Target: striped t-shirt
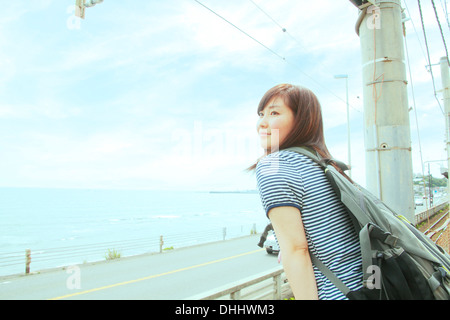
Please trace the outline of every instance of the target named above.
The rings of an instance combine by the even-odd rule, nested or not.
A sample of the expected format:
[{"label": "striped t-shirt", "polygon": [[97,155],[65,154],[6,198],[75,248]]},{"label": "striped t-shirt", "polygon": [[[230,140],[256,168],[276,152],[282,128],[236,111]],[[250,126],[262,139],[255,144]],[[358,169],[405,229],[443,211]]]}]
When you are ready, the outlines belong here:
[{"label": "striped t-shirt", "polygon": [[[282,151],[266,155],[258,164],[256,170],[257,181],[262,203],[267,215],[271,208],[286,206],[294,207],[300,210],[310,252],[314,254],[352,290],[359,290],[362,285],[362,265],[360,247],[358,237],[354,229],[351,219],[326,178],[323,169],[306,156],[290,151]],[[318,290],[319,300],[338,300],[347,298],[313,265]]]}]

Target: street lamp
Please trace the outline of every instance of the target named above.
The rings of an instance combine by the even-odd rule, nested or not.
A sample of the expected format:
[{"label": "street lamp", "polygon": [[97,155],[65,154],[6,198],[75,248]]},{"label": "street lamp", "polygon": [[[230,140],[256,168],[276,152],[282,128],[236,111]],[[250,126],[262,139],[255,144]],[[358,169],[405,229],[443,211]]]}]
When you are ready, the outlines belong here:
[{"label": "street lamp", "polygon": [[349,107],[348,87],[348,75],[346,74],[342,74],[338,75],[335,75],[334,78],[337,79],[345,79],[346,81],[346,95],[347,115],[347,126],[348,154],[349,178],[350,177],[351,179],[351,155],[350,136],[350,126]]},{"label": "street lamp", "polygon": [[85,8],[91,7],[95,6],[95,5],[103,2],[103,0],[76,0],[75,9],[75,16],[79,17],[83,19],[85,18]]},{"label": "street lamp", "polygon": [[85,7],[92,7],[99,3],[101,3],[104,1],[102,0],[86,0]]}]

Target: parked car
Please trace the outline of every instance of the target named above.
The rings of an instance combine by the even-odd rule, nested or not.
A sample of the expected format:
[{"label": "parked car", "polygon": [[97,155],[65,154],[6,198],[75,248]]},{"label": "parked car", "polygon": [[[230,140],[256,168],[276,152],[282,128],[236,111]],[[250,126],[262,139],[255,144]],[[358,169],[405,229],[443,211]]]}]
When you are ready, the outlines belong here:
[{"label": "parked car", "polygon": [[268,254],[277,253],[280,251],[280,247],[279,246],[276,238],[274,233],[271,231],[270,231],[265,242],[264,241],[264,246]]}]

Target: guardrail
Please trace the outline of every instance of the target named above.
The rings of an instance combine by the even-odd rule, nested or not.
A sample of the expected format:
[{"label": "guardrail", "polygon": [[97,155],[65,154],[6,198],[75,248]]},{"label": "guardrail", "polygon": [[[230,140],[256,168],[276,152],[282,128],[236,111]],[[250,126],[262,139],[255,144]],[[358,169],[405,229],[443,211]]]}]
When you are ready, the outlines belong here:
[{"label": "guardrail", "polygon": [[256,224],[253,225],[216,228],[200,231],[190,232],[178,234],[154,236],[145,238],[121,240],[72,246],[63,246],[51,248],[39,249],[25,249],[20,251],[0,253],[0,276],[28,273],[45,269],[82,264],[89,262],[94,262],[128,256],[152,253],[158,254],[173,249],[218,241],[222,241],[252,234],[256,234]]},{"label": "guardrail", "polygon": [[424,211],[420,213],[415,215],[415,225],[417,225],[431,217],[440,211],[448,207],[449,203],[447,202],[445,202],[441,204]]},{"label": "guardrail", "polygon": [[293,295],[285,275],[284,270],[280,265],[270,270],[241,280],[197,295],[189,297],[187,300],[279,300],[292,298]]},{"label": "guardrail", "polygon": [[[293,295],[284,273],[284,269],[280,266],[270,271],[262,273],[210,291],[187,298],[190,300],[267,300],[271,299],[275,300],[288,299],[294,296]],[[416,215],[416,225],[437,213],[441,210],[447,208],[449,204],[446,202]]]}]

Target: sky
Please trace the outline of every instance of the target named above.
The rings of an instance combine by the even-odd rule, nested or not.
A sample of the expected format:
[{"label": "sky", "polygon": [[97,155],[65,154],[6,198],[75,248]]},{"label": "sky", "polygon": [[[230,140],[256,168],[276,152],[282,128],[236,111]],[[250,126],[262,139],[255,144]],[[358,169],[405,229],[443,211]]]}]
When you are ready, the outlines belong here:
[{"label": "sky", "polygon": [[[346,81],[333,78],[338,74],[348,74],[353,179],[365,185],[362,76],[360,40],[354,29],[359,10],[347,0],[308,1],[304,0],[175,0],[157,1],[129,0],[125,1],[109,0],[86,9],[85,20],[75,17],[75,0],[16,0],[2,2],[0,21],[0,187],[86,188],[180,190],[247,190],[256,188],[255,175],[245,171],[262,153],[256,132],[257,106],[264,93],[276,84],[289,83],[305,86],[315,92],[322,104],[326,143],[335,158],[347,161]],[[401,1],[410,20],[406,22],[408,55],[414,93],[408,84],[413,167],[415,173],[422,173],[421,160],[430,161],[446,159],[442,92],[435,97],[431,74],[426,67],[428,61],[417,1]],[[421,1],[431,61],[434,65],[447,54],[431,2]],[[450,43],[449,28],[444,9],[446,1],[435,1],[445,40]],[[439,66],[432,66],[437,91],[442,88]],[[441,162],[430,162],[433,176],[439,176]]]}]

